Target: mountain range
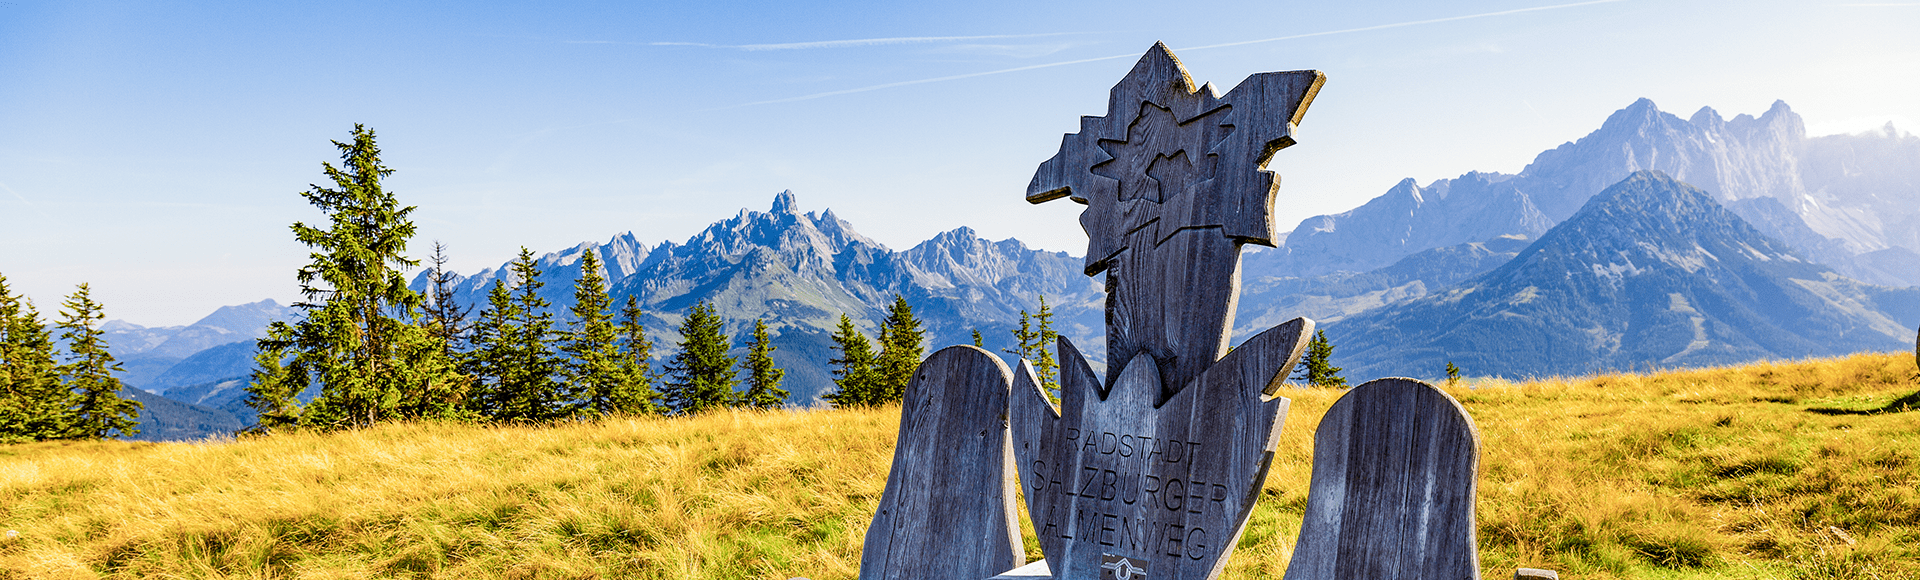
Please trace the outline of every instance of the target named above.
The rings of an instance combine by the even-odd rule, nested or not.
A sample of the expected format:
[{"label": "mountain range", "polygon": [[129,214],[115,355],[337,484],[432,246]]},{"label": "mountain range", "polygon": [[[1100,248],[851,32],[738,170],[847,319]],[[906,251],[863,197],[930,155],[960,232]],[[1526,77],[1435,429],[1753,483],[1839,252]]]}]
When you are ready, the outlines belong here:
[{"label": "mountain range", "polygon": [[[1353,211],[1303,220],[1277,248],[1246,247],[1235,332],[1240,338],[1300,315],[1320,321],[1339,346],[1335,362],[1357,378],[1392,374],[1433,377],[1450,360],[1476,375],[1520,376],[1659,366],[1711,364],[1901,347],[1920,316],[1920,290],[1899,290],[1920,278],[1920,138],[1894,130],[1808,138],[1800,118],[1780,102],[1761,116],[1725,120],[1708,108],[1683,121],[1643,99],[1611,115],[1597,131],[1543,153],[1517,175],[1475,172],[1421,186],[1409,178]],[[713,302],[738,346],[757,318],[770,324],[792,404],[809,405],[830,389],[831,332],[843,312],[871,337],[896,293],[908,300],[925,325],[928,350],[968,342],[977,328],[992,351],[1008,348],[1021,311],[1036,312],[1043,294],[1053,309],[1054,326],[1097,365],[1104,360],[1104,294],[1100,281],[1082,275],[1080,257],[1030,248],[1016,239],[988,241],[968,227],[948,231],[901,251],[864,237],[830,210],[801,213],[793,192],[780,192],[766,211],[743,210],[682,241],[648,245],[631,232],[537,256],[543,296],[564,324],[584,252],[598,253],[616,305],[633,296],[643,308],[657,363],[674,350],[681,316],[697,301]],[[295,315],[271,300],[223,309],[188,327],[148,328],[109,322],[109,342],[127,367],[126,382],[180,402],[166,432],[251,420],[242,393],[255,339],[269,320]],[[483,307],[489,287],[511,275],[504,265],[453,278],[456,302]],[[426,290],[425,271],[411,285]]]},{"label": "mountain range", "polygon": [[1472,245],[1518,249],[1496,238],[1536,239],[1585,204],[1588,198],[1637,171],[1656,170],[1705,190],[1718,202],[1756,228],[1806,258],[1832,267],[1837,273],[1869,283],[1893,286],[1920,285],[1920,237],[1912,233],[1920,220],[1920,138],[1890,126],[1864,133],[1807,137],[1802,119],[1781,101],[1760,116],[1739,115],[1729,121],[1704,106],[1687,121],[1659,110],[1651,100],[1641,99],[1610,115],[1595,132],[1541,153],[1518,174],[1473,172],[1421,186],[1408,178],[1352,211],[1303,219],[1279,247],[1249,253],[1243,261],[1245,291],[1235,329],[1241,337],[1298,314],[1329,322],[1394,301],[1420,298],[1439,288],[1432,279],[1360,275],[1441,260],[1460,264],[1446,274],[1457,281],[1504,264],[1500,256],[1485,256]]},{"label": "mountain range", "polygon": [[[794,404],[813,404],[833,387],[825,362],[834,357],[830,336],[843,312],[872,338],[895,294],[906,298],[924,325],[926,344],[932,347],[971,342],[971,332],[980,330],[991,350],[1007,348],[1020,311],[1037,312],[1042,294],[1048,298],[1055,329],[1077,341],[1097,341],[1104,333],[1104,295],[1100,283],[1082,275],[1079,257],[1029,248],[1017,240],[989,241],[965,227],[942,233],[905,251],[894,251],[864,236],[831,211],[799,213],[793,192],[777,193],[768,211],[743,210],[680,243],[668,241],[650,248],[628,232],[603,243],[585,243],[537,258],[543,295],[559,319],[567,321],[583,252],[598,252],[615,305],[635,297],[645,313],[644,322],[659,357],[672,351],[683,314],[700,300],[714,303],[736,345],[742,345],[755,320],[765,319],[773,336],[774,360],[788,371],[784,383]],[[494,282],[512,282],[505,264],[467,276],[455,275],[452,296],[458,304],[483,306]],[[411,284],[417,292],[430,285],[424,271]]]},{"label": "mountain range", "polygon": [[1757,118],[1743,114],[1727,121],[1711,108],[1703,108],[1686,120],[1659,110],[1651,100],[1642,99],[1610,115],[1600,128],[1580,139],[1541,153],[1517,175],[1474,172],[1420,186],[1410,178],[1352,211],[1306,219],[1287,235],[1285,244],[1263,275],[1313,276],[1338,271],[1371,271],[1423,250],[1486,240],[1505,233],[1535,238],[1576,211],[1591,196],[1639,170],[1658,170],[1702,189],[1764,233],[1849,276],[1871,283],[1902,286],[1920,284],[1920,139],[1889,126],[1866,133],[1807,137],[1803,119],[1781,101]]},{"label": "mountain range", "polygon": [[1802,257],[1716,202],[1712,195],[1660,173],[1642,171],[1606,189],[1566,221],[1555,226],[1500,267],[1441,292],[1360,313],[1325,327],[1328,338],[1344,349],[1344,365],[1354,376],[1439,376],[1450,361],[1474,375],[1514,377],[1578,374],[1657,367],[1690,367],[1904,349],[1912,345],[1914,325],[1920,324],[1920,288],[1897,289],[1861,283]]}]

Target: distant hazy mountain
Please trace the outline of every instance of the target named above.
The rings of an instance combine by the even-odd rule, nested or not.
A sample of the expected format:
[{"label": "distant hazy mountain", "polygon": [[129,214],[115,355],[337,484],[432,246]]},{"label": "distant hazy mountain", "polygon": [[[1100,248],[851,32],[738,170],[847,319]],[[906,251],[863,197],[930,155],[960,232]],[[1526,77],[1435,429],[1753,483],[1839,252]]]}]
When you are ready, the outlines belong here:
[{"label": "distant hazy mountain", "polygon": [[180,360],[141,387],[159,394],[171,396],[175,388],[236,377],[249,377],[254,367],[256,348],[254,340],[250,339],[208,348]]},{"label": "distant hazy mountain", "polygon": [[1383,267],[1421,250],[1487,240],[1503,233],[1536,237],[1580,208],[1589,197],[1638,170],[1659,170],[1701,188],[1763,233],[1778,239],[1807,257],[1869,282],[1900,285],[1920,284],[1920,170],[1920,139],[1889,126],[1877,132],[1808,138],[1801,118],[1780,101],[1758,119],[1744,114],[1727,121],[1707,107],[1685,120],[1659,110],[1645,98],[1610,116],[1596,132],[1543,153],[1517,175],[1473,173],[1420,186],[1409,179],[1353,211],[1307,219],[1291,232],[1273,265],[1285,267],[1285,272],[1255,272],[1251,274],[1308,277],[1339,271],[1363,272]]},{"label": "distant hazy mountain", "polygon": [[[267,324],[276,320],[289,320],[297,313],[296,309],[281,306],[270,298],[254,303],[222,307],[191,325],[174,327],[148,328],[118,320],[110,321],[102,326],[108,345],[125,370],[119,377],[127,386],[155,391],[165,390],[165,385],[155,385],[156,380],[185,359],[213,347],[251,341],[264,336]],[[244,355],[250,364],[251,351]]]},{"label": "distant hazy mountain", "polygon": [[231,435],[251,422],[242,420],[227,411],[175,400],[138,389],[128,388],[122,390],[122,396],[138,401],[144,405],[137,422],[140,432],[129,439],[148,441],[173,441],[194,440]]},{"label": "distant hazy mountain", "polygon": [[[987,241],[966,227],[946,232],[905,251],[894,251],[861,235],[831,211],[800,213],[792,192],[781,192],[767,212],[743,210],[679,244],[669,241],[650,248],[628,232],[603,244],[587,243],[538,257],[544,296],[565,321],[583,251],[599,251],[616,305],[635,295],[647,314],[646,323],[659,358],[674,352],[680,318],[697,300],[713,301],[739,346],[757,318],[765,318],[775,336],[775,361],[788,371],[785,383],[794,404],[808,405],[832,388],[826,362],[833,356],[829,335],[844,312],[872,337],[895,293],[906,298],[926,325],[928,353],[951,344],[971,343],[970,332],[978,328],[992,350],[1006,348],[1020,310],[1036,311],[1043,292],[1056,311],[1055,326],[1097,359],[1103,355],[1103,294],[1099,282],[1083,275],[1078,257],[1028,248],[1017,240]],[[493,282],[510,275],[504,266],[459,278],[454,299],[479,311]],[[418,291],[428,287],[424,271],[411,284]]]},{"label": "distant hazy mountain", "polygon": [[1293,318],[1304,316],[1324,325],[1388,304],[1422,297],[1503,265],[1528,245],[1530,240],[1521,235],[1502,235],[1489,240],[1430,249],[1406,257],[1386,267],[1363,273],[1342,271],[1307,277],[1272,275],[1286,270],[1270,263],[1285,259],[1281,252],[1249,246],[1243,258],[1243,288],[1234,328],[1236,338],[1246,338]]},{"label": "distant hazy mountain", "polygon": [[1404,376],[1433,377],[1451,360],[1472,375],[1537,376],[1642,368],[1728,364],[1760,359],[1836,355],[1866,350],[1903,350],[1912,346],[1913,325],[1920,323],[1920,288],[1892,289],[1857,282],[1798,255],[1716,202],[1712,195],[1657,172],[1639,172],[1603,191],[1569,219],[1550,230],[1505,265],[1446,291],[1354,315],[1325,328],[1338,349],[1336,362],[1352,377]]}]

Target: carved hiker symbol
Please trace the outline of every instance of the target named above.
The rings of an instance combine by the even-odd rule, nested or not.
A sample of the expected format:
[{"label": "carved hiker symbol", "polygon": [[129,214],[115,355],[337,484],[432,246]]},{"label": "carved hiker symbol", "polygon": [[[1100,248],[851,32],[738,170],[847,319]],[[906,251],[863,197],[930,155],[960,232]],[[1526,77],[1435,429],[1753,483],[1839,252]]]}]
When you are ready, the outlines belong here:
[{"label": "carved hiker symbol", "polygon": [[1103,561],[1101,565],[1102,573],[1101,580],[1147,580],[1147,562],[1128,557],[1109,554],[1102,554]]}]

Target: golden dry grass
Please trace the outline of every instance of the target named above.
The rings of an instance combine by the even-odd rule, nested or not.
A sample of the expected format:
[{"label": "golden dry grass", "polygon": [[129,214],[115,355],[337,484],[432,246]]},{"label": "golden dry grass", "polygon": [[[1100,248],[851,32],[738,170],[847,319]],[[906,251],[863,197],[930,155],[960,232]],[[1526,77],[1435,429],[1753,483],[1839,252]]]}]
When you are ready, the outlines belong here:
[{"label": "golden dry grass", "polygon": [[[861,540],[884,481],[898,419],[897,407],[861,411],[726,413],[679,419],[631,419],[537,428],[415,424],[331,434],[300,434],[187,444],[45,443],[0,447],[0,530],[18,530],[19,539],[0,539],[0,578],[361,578],[853,578]],[[1730,368],[1523,382],[1469,381],[1449,390],[1464,403],[1482,431],[1484,450],[1478,509],[1485,578],[1506,578],[1518,566],[1554,568],[1569,578],[1920,578],[1920,411],[1864,414],[1916,390],[1912,357],[1877,354]],[[1227,572],[1230,578],[1279,577],[1291,553],[1311,472],[1311,430],[1340,391],[1298,390],[1262,500]]]}]

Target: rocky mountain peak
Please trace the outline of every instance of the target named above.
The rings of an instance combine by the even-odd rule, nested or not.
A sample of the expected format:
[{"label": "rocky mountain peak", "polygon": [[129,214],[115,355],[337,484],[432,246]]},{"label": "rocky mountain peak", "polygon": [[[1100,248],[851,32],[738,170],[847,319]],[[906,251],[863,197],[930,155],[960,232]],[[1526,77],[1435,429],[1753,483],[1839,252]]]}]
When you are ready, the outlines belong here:
[{"label": "rocky mountain peak", "polygon": [[1659,171],[1642,170],[1596,195],[1578,212],[1519,255],[1514,262],[1536,262],[1547,259],[1594,264],[1590,272],[1580,271],[1574,274],[1617,278],[1622,272],[1636,273],[1655,264],[1696,272],[1708,266],[1731,267],[1731,261],[1806,264],[1782,244],[1764,235],[1715,201],[1712,195]]},{"label": "rocky mountain peak", "polygon": [[1676,122],[1678,118],[1663,112],[1650,99],[1642,97],[1628,106],[1613,113],[1602,123],[1601,132],[1610,132],[1635,131],[1650,126],[1658,125],[1670,118]]},{"label": "rocky mountain peak", "polygon": [[776,195],[770,211],[774,214],[798,216],[797,205],[797,199],[790,189],[783,191]]},{"label": "rocky mountain peak", "polygon": [[1689,123],[1708,131],[1713,132],[1723,131],[1725,126],[1726,122],[1718,112],[1709,106],[1704,106],[1689,118]]}]

